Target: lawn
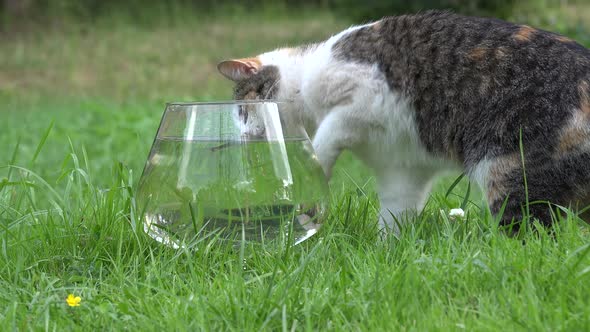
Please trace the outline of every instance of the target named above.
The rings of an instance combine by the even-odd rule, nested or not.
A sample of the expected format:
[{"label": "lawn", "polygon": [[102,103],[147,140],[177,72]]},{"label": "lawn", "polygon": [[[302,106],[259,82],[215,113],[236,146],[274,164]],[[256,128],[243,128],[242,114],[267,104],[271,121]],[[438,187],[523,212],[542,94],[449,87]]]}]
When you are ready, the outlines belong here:
[{"label": "lawn", "polygon": [[[220,59],[250,55],[279,46],[321,40],[352,23],[325,12],[304,11],[293,14],[222,15],[218,17],[179,15],[147,24],[113,16],[85,26],[72,22],[0,36],[0,143],[4,150],[0,157],[0,331],[13,330],[369,330],[590,330],[590,229],[572,213],[565,214],[551,236],[542,229],[512,238],[499,231],[475,188],[469,189],[465,179],[447,195],[453,178],[441,180],[423,212],[398,237],[378,238],[375,225],[378,205],[371,173],[348,153],[339,160],[331,186],[331,216],[318,235],[299,246],[275,251],[241,252],[199,241],[187,249],[171,250],[144,235],[135,202],[135,189],[166,102],[229,99],[232,86],[217,74],[215,66]],[[558,22],[540,21],[547,29],[554,28],[590,46],[587,31],[565,23],[560,15]],[[449,219],[448,210],[463,205],[468,213],[464,219]],[[80,307],[69,307],[65,301],[69,293],[81,297]]]}]

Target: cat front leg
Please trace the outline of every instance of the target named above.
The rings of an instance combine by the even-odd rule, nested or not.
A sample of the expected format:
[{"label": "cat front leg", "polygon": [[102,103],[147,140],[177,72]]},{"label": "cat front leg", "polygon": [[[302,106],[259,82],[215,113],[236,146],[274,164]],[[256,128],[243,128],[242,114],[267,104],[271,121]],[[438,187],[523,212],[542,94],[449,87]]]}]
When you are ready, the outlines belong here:
[{"label": "cat front leg", "polygon": [[344,149],[351,149],[358,144],[362,140],[364,127],[358,119],[352,119],[344,115],[349,112],[341,110],[333,110],[320,124],[314,136],[312,144],[321,165],[328,179],[331,177],[332,169],[338,157]]},{"label": "cat front leg", "polygon": [[392,232],[398,235],[402,226],[416,216],[416,213],[421,211],[428,197],[436,171],[428,167],[405,167],[394,167],[383,172],[377,175],[379,199],[381,204],[379,226],[380,230],[385,233]]}]

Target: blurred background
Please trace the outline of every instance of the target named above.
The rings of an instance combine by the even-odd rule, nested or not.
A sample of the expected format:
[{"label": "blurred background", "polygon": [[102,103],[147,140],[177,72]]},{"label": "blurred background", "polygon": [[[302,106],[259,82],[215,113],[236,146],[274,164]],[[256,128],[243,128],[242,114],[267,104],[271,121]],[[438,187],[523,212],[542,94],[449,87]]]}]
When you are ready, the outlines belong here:
[{"label": "blurred background", "polygon": [[[231,85],[216,72],[216,64],[223,59],[248,56],[278,47],[322,40],[353,24],[359,24],[385,16],[436,8],[445,8],[466,14],[497,17],[562,33],[590,47],[590,1],[586,0],[417,0],[413,1],[343,0],[249,0],[241,1],[215,0],[128,0],[0,0],[0,147],[0,165],[17,164],[34,170],[49,181],[58,182],[65,170],[85,158],[85,166],[98,184],[110,176],[113,163],[125,165],[139,176],[166,101],[200,101],[231,98]],[[343,182],[353,181],[357,187],[362,187],[367,174],[348,154],[339,163],[344,171]]]}]

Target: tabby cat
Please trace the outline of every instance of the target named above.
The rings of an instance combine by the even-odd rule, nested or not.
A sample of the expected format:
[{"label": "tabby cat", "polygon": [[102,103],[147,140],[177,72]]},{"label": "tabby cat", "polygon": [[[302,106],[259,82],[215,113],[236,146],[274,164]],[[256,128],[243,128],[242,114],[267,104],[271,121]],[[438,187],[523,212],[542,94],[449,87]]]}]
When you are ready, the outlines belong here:
[{"label": "tabby cat", "polygon": [[[492,213],[497,214],[505,203],[501,224],[510,224],[522,220],[526,200],[546,202],[527,206],[530,214],[546,225],[552,224],[551,210],[547,202],[573,207],[590,205],[590,51],[573,40],[557,34],[492,18],[467,17],[444,11],[429,11],[423,13],[384,18],[376,22],[347,29],[322,42],[293,48],[282,48],[253,57],[220,62],[219,72],[236,83],[234,95],[235,99],[275,99],[292,101],[290,112],[300,112],[322,167],[328,177],[337,158],[344,149],[349,149],[376,173],[381,210],[380,227],[398,232],[406,212],[422,208],[434,177],[444,171],[460,168],[482,187]],[[248,126],[248,116],[241,118]]]}]

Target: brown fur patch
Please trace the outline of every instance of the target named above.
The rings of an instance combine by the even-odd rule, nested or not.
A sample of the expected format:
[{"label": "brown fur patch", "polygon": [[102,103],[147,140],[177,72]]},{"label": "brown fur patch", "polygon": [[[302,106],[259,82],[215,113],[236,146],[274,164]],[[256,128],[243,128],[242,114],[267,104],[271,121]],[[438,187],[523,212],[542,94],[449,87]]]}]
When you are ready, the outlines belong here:
[{"label": "brown fur patch", "polygon": [[568,126],[561,135],[558,145],[557,150],[559,156],[564,155],[580,146],[589,141],[590,136],[590,132],[579,124],[573,126]]},{"label": "brown fur patch", "polygon": [[590,85],[588,81],[582,80],[578,87],[578,88],[580,99],[580,110],[585,114],[590,115]]},{"label": "brown fur patch", "polygon": [[575,111],[567,127],[562,131],[557,148],[558,155],[563,155],[590,142],[590,86],[588,82],[583,80],[578,86],[580,102],[579,110]]},{"label": "brown fur patch", "polygon": [[514,153],[509,155],[498,157],[494,160],[489,170],[488,176],[487,191],[486,193],[490,206],[498,201],[502,201],[506,198],[508,186],[506,185],[507,176],[516,170],[521,168],[521,159],[519,153]]},{"label": "brown fur patch", "polygon": [[575,41],[567,37],[559,35],[556,35],[555,38],[556,41],[567,43],[571,43],[575,42]]},{"label": "brown fur patch", "polygon": [[561,135],[558,147],[558,151],[560,154],[564,154],[576,148],[581,148],[588,149],[590,146],[590,85],[587,80],[583,80],[578,84],[578,89],[580,101],[579,109],[575,110],[567,126],[563,131]]},{"label": "brown fur patch", "polygon": [[472,49],[467,55],[470,59],[477,61],[480,61],[484,59],[489,49],[485,47],[476,47]]},{"label": "brown fur patch", "polygon": [[531,35],[537,30],[529,26],[523,25],[512,37],[518,41],[530,41]]},{"label": "brown fur patch", "polygon": [[493,53],[493,57],[494,56],[499,59],[505,57],[508,53],[507,49],[504,47],[499,47],[494,49],[486,47],[476,47],[472,49],[471,50],[467,55],[469,58],[476,61],[480,61],[484,60],[487,55]]}]

